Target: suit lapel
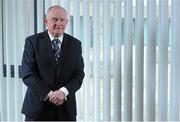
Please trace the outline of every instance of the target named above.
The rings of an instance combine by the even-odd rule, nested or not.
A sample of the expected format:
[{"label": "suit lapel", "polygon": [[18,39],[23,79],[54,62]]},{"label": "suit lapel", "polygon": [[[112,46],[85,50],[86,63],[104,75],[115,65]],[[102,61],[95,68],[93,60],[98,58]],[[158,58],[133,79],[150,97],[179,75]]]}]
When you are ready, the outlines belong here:
[{"label": "suit lapel", "polygon": [[46,30],[44,39],[45,45],[46,47],[43,49],[47,50],[47,55],[45,52],[44,55],[46,55],[50,58],[48,58],[50,61],[52,65],[54,70],[57,71],[57,67],[54,57],[54,53],[52,47],[51,41],[47,32]]},{"label": "suit lapel", "polygon": [[59,65],[58,69],[58,73],[61,72],[59,71],[63,69],[62,68],[63,64],[68,56],[69,46],[71,45],[68,44],[69,42],[66,34],[64,32],[63,41],[61,45],[61,53]]}]

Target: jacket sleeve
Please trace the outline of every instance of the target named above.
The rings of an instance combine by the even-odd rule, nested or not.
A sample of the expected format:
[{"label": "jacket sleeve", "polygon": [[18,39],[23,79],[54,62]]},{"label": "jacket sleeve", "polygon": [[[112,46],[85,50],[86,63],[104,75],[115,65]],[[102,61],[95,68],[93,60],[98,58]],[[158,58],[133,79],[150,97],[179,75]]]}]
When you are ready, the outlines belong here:
[{"label": "jacket sleeve", "polygon": [[25,85],[30,89],[38,96],[40,100],[44,100],[46,96],[50,91],[51,90],[47,83],[42,80],[38,72],[38,67],[36,59],[35,46],[33,46],[32,40],[32,36],[31,38],[29,37],[30,38],[26,38],[24,49],[22,61],[21,76]]},{"label": "jacket sleeve", "polygon": [[76,91],[79,90],[82,84],[83,79],[85,74],[84,73],[84,64],[82,55],[82,51],[81,44],[79,44],[79,49],[78,53],[79,53],[77,58],[78,58],[76,63],[75,68],[71,77],[70,81],[65,86],[67,89],[70,95],[71,94],[75,94]]}]

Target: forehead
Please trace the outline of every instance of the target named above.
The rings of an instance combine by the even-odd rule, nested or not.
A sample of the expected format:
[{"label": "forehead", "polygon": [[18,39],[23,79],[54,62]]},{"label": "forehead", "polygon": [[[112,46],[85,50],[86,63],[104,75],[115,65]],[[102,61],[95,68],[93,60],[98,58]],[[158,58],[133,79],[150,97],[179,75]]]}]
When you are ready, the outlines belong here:
[{"label": "forehead", "polygon": [[52,17],[59,18],[67,18],[67,15],[64,9],[56,7],[52,8],[51,8],[48,13],[47,16],[47,18],[54,18]]}]

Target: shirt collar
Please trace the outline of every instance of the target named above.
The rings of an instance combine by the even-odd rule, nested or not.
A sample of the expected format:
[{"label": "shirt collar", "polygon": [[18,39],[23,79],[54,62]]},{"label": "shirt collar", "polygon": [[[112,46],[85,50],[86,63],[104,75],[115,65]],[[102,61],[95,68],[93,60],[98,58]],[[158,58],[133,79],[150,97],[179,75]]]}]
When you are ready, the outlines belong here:
[{"label": "shirt collar", "polygon": [[51,35],[49,31],[48,30],[48,34],[49,36],[51,41],[53,41],[55,39],[59,39],[62,44],[63,38],[63,36],[64,34],[58,37],[58,38]]}]

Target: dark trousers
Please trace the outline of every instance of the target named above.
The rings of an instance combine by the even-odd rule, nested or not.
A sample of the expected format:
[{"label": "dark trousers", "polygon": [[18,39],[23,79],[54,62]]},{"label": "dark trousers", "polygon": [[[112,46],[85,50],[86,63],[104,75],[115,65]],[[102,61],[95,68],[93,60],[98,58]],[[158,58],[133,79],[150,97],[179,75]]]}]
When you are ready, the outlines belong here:
[{"label": "dark trousers", "polygon": [[33,118],[26,115],[25,117],[25,121],[56,121],[60,119],[58,118],[56,112],[50,112],[52,113],[47,113],[43,115],[38,117],[39,118]]},{"label": "dark trousers", "polygon": [[45,106],[43,112],[39,116],[35,118],[28,115],[25,115],[25,121],[55,121],[59,120],[57,113],[57,108],[54,104],[47,102],[45,102],[44,105]]},{"label": "dark trousers", "polygon": [[55,121],[59,120],[55,117],[54,117],[48,116],[50,117],[46,116],[45,116],[37,118],[33,118],[26,116],[25,117],[25,121]]},{"label": "dark trousers", "polygon": [[35,118],[31,117],[27,115],[25,117],[25,121],[76,121],[76,118],[73,118],[69,116],[68,115],[66,111],[63,106],[63,105],[60,107],[58,107],[50,103],[51,104],[48,103],[47,105],[46,103],[46,107],[42,113],[42,114]]},{"label": "dark trousers", "polygon": [[27,116],[25,116],[25,121],[36,121],[36,120]]}]

